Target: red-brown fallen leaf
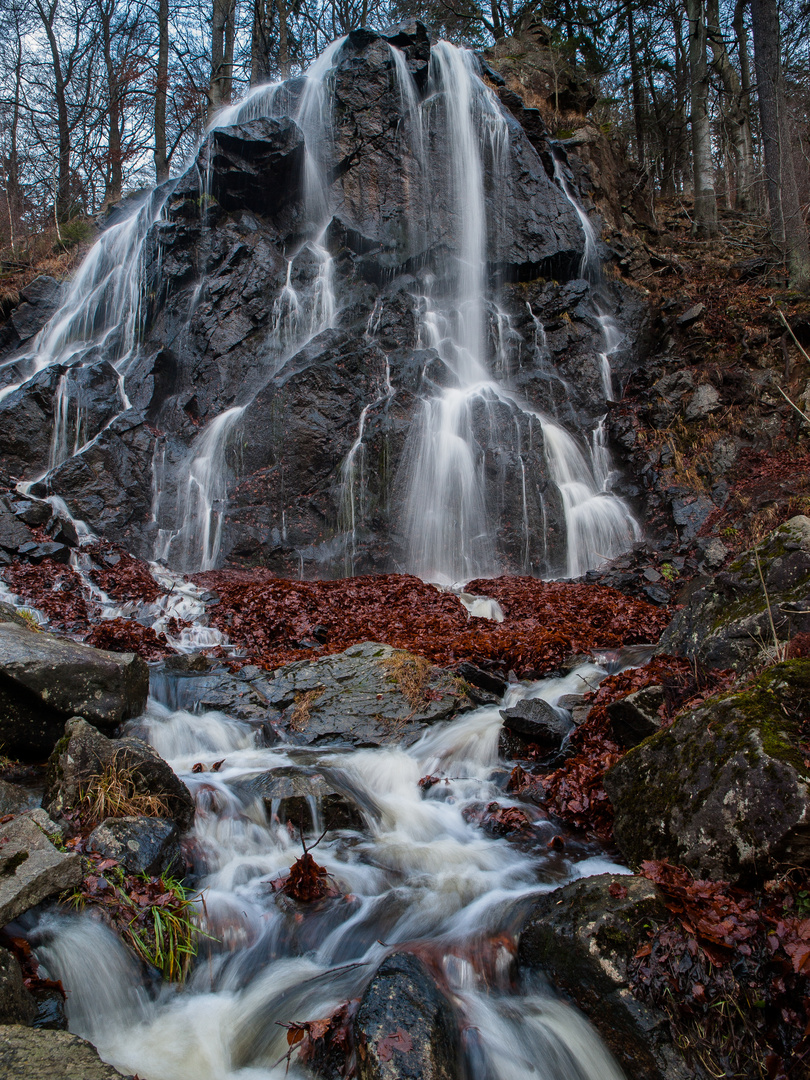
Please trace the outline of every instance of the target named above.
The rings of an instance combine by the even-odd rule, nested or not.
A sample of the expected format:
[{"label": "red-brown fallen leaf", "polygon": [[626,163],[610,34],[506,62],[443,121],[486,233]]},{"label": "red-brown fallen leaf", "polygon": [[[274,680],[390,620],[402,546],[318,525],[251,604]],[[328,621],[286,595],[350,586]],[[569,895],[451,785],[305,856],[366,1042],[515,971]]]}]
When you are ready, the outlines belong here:
[{"label": "red-brown fallen leaf", "polygon": [[650,955],[652,951],[652,946],[648,943],[643,944],[645,945],[640,946],[638,950],[634,953],[634,958],[638,959],[646,957]]},{"label": "red-brown fallen leaf", "polygon": [[423,791],[428,791],[432,787],[440,782],[441,778],[439,776],[431,775],[427,775],[418,780],[418,787]]},{"label": "red-brown fallen leaf", "polygon": [[555,835],[547,842],[547,848],[554,850],[561,850],[565,848],[565,840],[563,836],[559,835]]},{"label": "red-brown fallen leaf", "polygon": [[608,889],[610,896],[617,899],[625,899],[628,895],[628,891],[625,886],[617,882],[612,882]]},{"label": "red-brown fallen leaf", "polygon": [[212,772],[217,772],[220,770],[226,759],[221,759],[212,764],[211,769]]},{"label": "red-brown fallen leaf", "polygon": [[397,1029],[395,1033],[385,1036],[377,1042],[376,1046],[378,1055],[381,1061],[387,1062],[391,1060],[395,1049],[404,1052],[408,1052],[412,1050],[413,1046],[411,1035],[401,1029]]}]

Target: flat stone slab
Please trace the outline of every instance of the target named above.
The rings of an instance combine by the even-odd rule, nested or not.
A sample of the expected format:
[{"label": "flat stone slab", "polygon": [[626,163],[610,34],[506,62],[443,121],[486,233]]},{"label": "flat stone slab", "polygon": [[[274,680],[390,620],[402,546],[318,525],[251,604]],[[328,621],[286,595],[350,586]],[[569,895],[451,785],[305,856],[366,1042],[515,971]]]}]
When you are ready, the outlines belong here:
[{"label": "flat stone slab", "polygon": [[446,720],[475,707],[464,681],[430,664],[422,658],[384,644],[364,642],[339,653],[311,661],[300,661],[275,670],[273,679],[262,684],[269,705],[279,711],[278,728],[285,738],[300,745],[347,743],[357,746],[376,746],[398,742],[416,735],[427,726],[441,720]]},{"label": "flat stone slab", "polygon": [[2,1025],[0,1029],[0,1075],[6,1080],[119,1080],[123,1074],[100,1059],[94,1047],[88,1042],[65,1031],[31,1028],[15,1025]]},{"label": "flat stone slab", "polygon": [[37,825],[29,817],[21,816],[0,827],[0,928],[45,899],[66,889],[78,886],[82,878],[81,858],[77,853],[64,854],[58,851]]}]

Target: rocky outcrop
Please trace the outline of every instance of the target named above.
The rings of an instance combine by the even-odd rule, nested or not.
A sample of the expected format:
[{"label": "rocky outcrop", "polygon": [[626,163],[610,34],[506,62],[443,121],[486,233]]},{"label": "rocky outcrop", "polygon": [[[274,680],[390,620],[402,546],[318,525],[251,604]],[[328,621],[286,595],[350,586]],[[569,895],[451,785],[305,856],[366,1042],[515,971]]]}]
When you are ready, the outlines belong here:
[{"label": "rocky outcrop", "polygon": [[583,880],[545,894],[534,905],[521,932],[517,958],[522,971],[543,971],[565,990],[592,1021],[619,1062],[632,1080],[692,1080],[705,1074],[687,1066],[671,1042],[667,1018],[635,998],[630,990],[628,969],[636,950],[646,939],[646,926],[666,921],[668,914],[656,886],[644,878],[607,874]]},{"label": "rocky outcrop", "polygon": [[62,1080],[120,1080],[122,1075],[113,1067],[102,1062],[93,1046],[88,1042],[65,1031],[44,1030],[12,1025],[0,1026],[0,1071],[7,1080],[53,1080],[57,1076]]},{"label": "rocky outcrop", "polygon": [[451,1007],[421,960],[407,953],[394,953],[383,961],[363,995],[355,1021],[355,1039],[358,1046],[358,1075],[361,1080],[456,1080],[460,1075],[457,1024]]},{"label": "rocky outcrop", "polygon": [[0,928],[45,899],[79,884],[82,877],[81,857],[75,853],[64,854],[58,851],[39,827],[28,816],[22,815],[0,827]]},{"label": "rocky outcrop", "polygon": [[806,701],[810,688],[810,661],[790,661],[771,668],[747,690],[684,713],[668,728],[628,752],[605,776],[604,785],[615,811],[614,835],[619,848],[633,866],[646,859],[665,860],[690,869],[697,877],[747,882],[771,876],[781,865],[810,866],[810,772],[802,746],[806,741]]},{"label": "rocky outcrop", "polygon": [[144,661],[134,654],[105,652],[10,623],[0,623],[0,743],[8,755],[25,760],[40,760],[49,754],[60,737],[68,717],[80,715],[99,728],[113,732],[121,722],[144,711],[148,691],[148,670]]},{"label": "rocky outcrop", "polygon": [[[20,303],[0,331],[0,363],[13,356],[31,340],[56,310],[62,297],[62,287],[59,282],[47,275],[39,275],[20,291]],[[18,381],[19,373],[12,367],[5,372],[4,385]]]},{"label": "rocky outcrop", "polygon": [[76,807],[87,791],[91,796],[106,772],[109,779],[114,779],[119,789],[133,807],[149,805],[150,816],[170,817],[182,831],[189,827],[194,815],[194,802],[188,790],[164,760],[147,744],[136,738],[110,740],[78,716],[67,722],[64,733],[48,762],[43,807],[55,818]]},{"label": "rocky outcrop", "polygon": [[272,723],[288,740],[301,745],[344,743],[358,747],[398,744],[414,738],[429,724],[449,719],[475,706],[467,695],[464,683],[416,655],[379,643],[362,643],[340,653],[312,661],[302,661],[277,669],[272,680],[265,684],[269,703],[278,711],[278,719]]},{"label": "rocky outcrop", "polygon": [[772,533],[756,548],[740,555],[703,587],[695,591],[664,633],[659,644],[659,652],[685,655],[707,666],[746,672],[782,651],[792,635],[810,631],[810,518],[797,515]]},{"label": "rocky outcrop", "polygon": [[[160,534],[168,562],[183,569],[200,569],[199,529],[166,540],[184,521],[199,434],[235,406],[247,406],[226,430],[218,450],[224,467],[214,511],[223,514],[221,559],[235,566],[265,565],[287,576],[388,571],[403,564],[407,527],[401,516],[412,445],[407,438],[422,410],[422,399],[454,377],[419,327],[425,296],[457,255],[459,224],[445,157],[431,149],[449,146],[449,124],[438,93],[429,95],[438,107],[421,109],[419,139],[396,73],[408,69],[416,98],[427,95],[432,46],[425,26],[414,22],[383,33],[367,30],[352,32],[336,54],[331,78],[333,138],[319,140],[328,209],[317,244],[312,237],[312,193],[304,180],[302,130],[292,117],[306,90],[298,78],[273,94],[275,117],[245,118],[210,133],[189,171],[151,196],[156,205],[165,197],[165,213],[157,215],[143,246],[145,324],[138,349],[126,369],[126,406],[111,368],[94,350],[42,371],[0,404],[0,471],[32,478],[52,461],[54,415],[68,399],[66,443],[73,448],[81,414],[81,452],[57,465],[36,493],[55,492],[93,529],[139,555],[152,557]],[[588,282],[576,280],[585,239],[577,215],[552,178],[547,132],[513,92],[501,97],[505,144],[497,162],[487,162],[484,190],[488,214],[488,270],[499,285],[499,300],[485,311],[489,336],[509,341],[511,371],[498,370],[528,409],[485,395],[474,409],[474,451],[485,482],[498,562],[504,568],[555,572],[564,561],[565,512],[545,454],[537,409],[590,431],[605,411],[599,359],[603,336]],[[624,325],[635,328],[645,316],[641,299],[616,282],[606,287]],[[611,357],[618,380],[624,380],[636,362],[632,331]],[[346,468],[353,450],[362,456],[362,483],[350,485]],[[322,318],[327,287],[336,306],[330,318]],[[325,280],[324,248],[333,256]],[[402,53],[398,68],[390,45]]]}]

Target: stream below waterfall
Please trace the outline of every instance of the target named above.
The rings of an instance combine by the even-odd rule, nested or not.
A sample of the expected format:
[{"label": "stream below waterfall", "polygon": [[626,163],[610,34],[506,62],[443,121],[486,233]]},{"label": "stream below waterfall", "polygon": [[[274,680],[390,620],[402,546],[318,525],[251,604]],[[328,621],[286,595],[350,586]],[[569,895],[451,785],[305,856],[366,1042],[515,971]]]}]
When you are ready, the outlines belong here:
[{"label": "stream below waterfall", "polygon": [[[152,683],[167,705],[152,697],[145,715],[128,724],[128,733],[146,738],[180,775],[196,799],[196,820],[184,843],[192,887],[199,890],[198,917],[205,934],[192,973],[183,988],[150,982],[111,930],[88,915],[46,913],[25,928],[43,972],[65,985],[70,1029],[95,1043],[104,1059],[144,1080],[222,1080],[311,1075],[292,1060],[288,1071],[286,1023],[325,1018],[346,1001],[360,996],[383,958],[392,951],[412,951],[425,958],[451,1002],[463,1039],[459,1074],[474,1080],[516,1080],[530,1074],[546,1080],[618,1080],[623,1075],[587,1021],[546,985],[520,979],[514,959],[515,934],[534,897],[580,877],[622,870],[594,847],[568,837],[563,848],[548,843],[561,829],[533,805],[513,800],[505,791],[511,767],[499,760],[500,706],[486,706],[425,730],[415,743],[368,749],[265,746],[256,727],[216,712],[193,712],[168,706],[191,701],[169,679]],[[287,766],[315,770],[352,798],[362,812],[363,830],[329,830],[315,853],[339,895],[307,906],[290,900],[271,886],[302,852],[297,830],[277,817],[255,793],[257,776]],[[559,678],[509,686],[502,706],[533,696],[554,704],[563,696],[594,687],[608,672],[593,662]],[[532,818],[532,835],[517,842],[487,835],[473,820],[475,809],[497,799],[501,806],[517,805]],[[316,806],[310,843],[323,827]],[[428,775],[442,780],[421,790],[418,780]],[[209,766],[225,758],[217,772]]]}]

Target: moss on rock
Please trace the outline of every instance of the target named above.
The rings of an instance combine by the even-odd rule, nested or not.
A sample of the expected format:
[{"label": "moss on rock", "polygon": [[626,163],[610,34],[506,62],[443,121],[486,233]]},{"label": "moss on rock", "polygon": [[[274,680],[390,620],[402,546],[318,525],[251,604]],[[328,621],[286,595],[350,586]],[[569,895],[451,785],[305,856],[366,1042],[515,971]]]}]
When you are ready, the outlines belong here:
[{"label": "moss on rock", "polygon": [[805,866],[810,862],[810,770],[806,764],[807,751],[802,749],[810,713],[810,661],[796,660],[775,665],[746,689],[682,714],[669,729],[654,735],[629,752],[605,777],[605,786],[616,813],[614,831],[618,845],[633,866],[646,859],[665,859],[688,867],[700,876],[735,880],[759,878],[772,872],[782,861]]}]

